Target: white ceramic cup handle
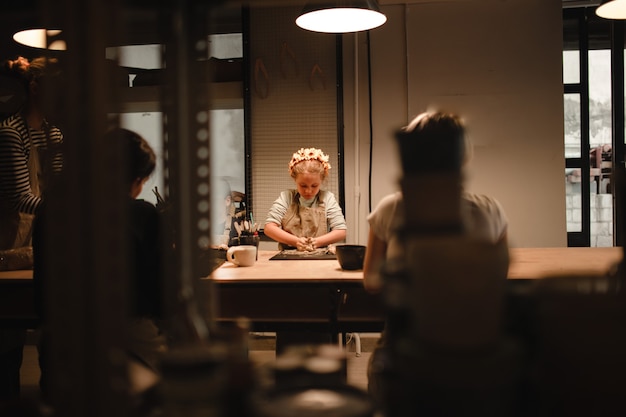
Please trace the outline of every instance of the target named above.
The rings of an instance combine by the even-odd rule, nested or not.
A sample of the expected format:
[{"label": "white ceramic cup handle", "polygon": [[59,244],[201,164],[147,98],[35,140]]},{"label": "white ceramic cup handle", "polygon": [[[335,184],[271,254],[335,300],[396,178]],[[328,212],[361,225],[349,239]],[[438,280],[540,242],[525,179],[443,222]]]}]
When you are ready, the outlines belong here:
[{"label": "white ceramic cup handle", "polygon": [[226,255],[227,255],[227,260],[232,263],[238,265],[239,265],[239,263],[236,258],[234,253],[238,251],[238,247],[236,246],[232,246],[234,247],[229,248]]}]

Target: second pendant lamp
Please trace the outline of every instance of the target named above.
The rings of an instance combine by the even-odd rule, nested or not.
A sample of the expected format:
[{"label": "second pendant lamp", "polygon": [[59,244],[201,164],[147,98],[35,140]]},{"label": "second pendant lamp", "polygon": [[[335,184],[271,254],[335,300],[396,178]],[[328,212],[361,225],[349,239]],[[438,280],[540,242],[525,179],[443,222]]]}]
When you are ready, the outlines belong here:
[{"label": "second pendant lamp", "polygon": [[317,32],[334,33],[342,33],[355,32],[373,29],[382,25],[386,22],[387,18],[380,10],[376,0],[337,0],[335,1],[318,2],[312,1],[305,5],[301,14],[296,20],[296,24],[300,27],[304,29]]}]

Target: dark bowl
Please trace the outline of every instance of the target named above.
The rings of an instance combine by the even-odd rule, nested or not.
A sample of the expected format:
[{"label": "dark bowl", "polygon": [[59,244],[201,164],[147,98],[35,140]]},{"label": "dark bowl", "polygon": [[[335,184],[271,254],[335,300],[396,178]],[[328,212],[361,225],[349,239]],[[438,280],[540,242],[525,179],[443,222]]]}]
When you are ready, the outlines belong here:
[{"label": "dark bowl", "polygon": [[347,270],[357,270],[363,268],[363,264],[366,248],[367,247],[363,245],[347,244],[342,244],[340,245],[336,245],[336,252],[337,258],[342,269]]}]

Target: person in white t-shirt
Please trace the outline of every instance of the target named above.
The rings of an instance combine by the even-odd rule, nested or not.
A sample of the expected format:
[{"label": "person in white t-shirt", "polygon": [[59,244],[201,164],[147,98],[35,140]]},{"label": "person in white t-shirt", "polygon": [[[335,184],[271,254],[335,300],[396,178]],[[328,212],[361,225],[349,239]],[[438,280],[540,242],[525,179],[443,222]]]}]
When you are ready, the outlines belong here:
[{"label": "person in white t-shirt", "polygon": [[[405,217],[402,191],[398,191],[383,198],[368,218],[370,229],[364,263],[364,287],[368,292],[377,293],[383,289],[383,281],[381,277],[381,268],[386,261],[388,265],[394,264],[393,260],[404,260],[403,246],[397,231],[401,229]],[[508,220],[502,207],[497,200],[489,196],[463,191],[461,195],[461,206],[464,230],[466,234],[476,240],[497,245],[507,245],[507,236]],[[458,141],[460,135],[464,143],[464,150],[461,158],[463,166],[467,165],[472,150],[462,120],[457,115],[441,112],[427,112],[419,115],[410,122],[403,131],[414,133],[416,140],[424,140],[430,143],[434,140],[449,141]],[[385,368],[387,359],[386,348],[389,336],[383,331],[383,336],[371,356],[368,366],[368,390],[377,403],[384,401],[381,397],[384,389],[384,382],[379,370]]]},{"label": "person in white t-shirt", "polygon": [[[368,215],[369,229],[368,241],[364,264],[364,287],[371,292],[379,292],[382,284],[379,272],[380,266],[384,260],[403,256],[396,232],[404,219],[403,200],[402,192],[398,191],[384,197],[373,211]],[[464,226],[466,233],[473,237],[492,243],[506,243],[507,237],[508,220],[500,203],[493,197],[464,191],[461,196],[461,202],[465,221]],[[466,150],[463,156],[464,167],[469,162],[471,151],[471,145],[467,137],[463,123],[458,116],[442,112],[427,112],[419,115],[406,127],[405,131],[425,130],[438,132],[443,137],[446,133],[446,126],[455,126],[455,132],[462,132]]]}]

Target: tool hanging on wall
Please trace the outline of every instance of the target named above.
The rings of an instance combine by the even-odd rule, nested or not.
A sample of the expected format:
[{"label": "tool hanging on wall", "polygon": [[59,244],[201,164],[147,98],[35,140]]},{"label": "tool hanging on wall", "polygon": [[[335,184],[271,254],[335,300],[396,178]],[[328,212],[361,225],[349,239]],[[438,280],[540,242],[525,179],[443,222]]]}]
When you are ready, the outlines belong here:
[{"label": "tool hanging on wall", "polygon": [[296,79],[299,75],[299,66],[298,61],[293,51],[290,47],[286,41],[282,43],[280,53],[280,68],[281,74],[284,79],[288,78],[289,69],[291,68],[291,71]]},{"label": "tool hanging on wall", "polygon": [[321,86],[321,89],[324,90],[326,89],[326,79],[323,71],[317,62],[312,68],[309,75],[309,86],[311,91],[315,91],[317,85]]},{"label": "tool hanging on wall", "polygon": [[261,99],[265,99],[268,97],[270,90],[270,81],[268,73],[262,58],[257,58],[255,62],[254,69],[254,90],[257,96]]}]

